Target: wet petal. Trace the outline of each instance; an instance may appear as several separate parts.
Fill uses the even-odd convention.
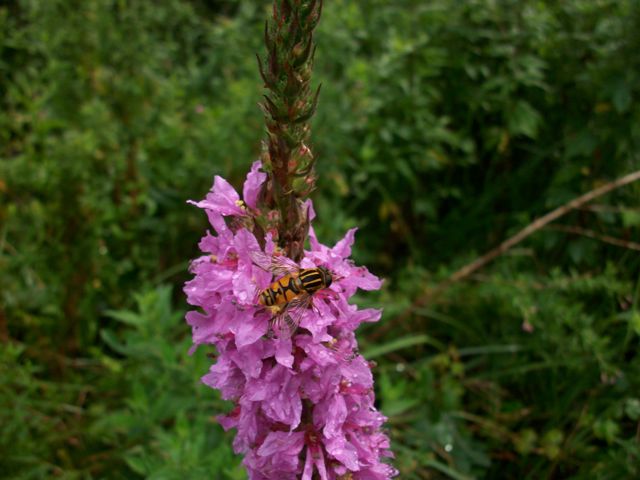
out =
[[[292,342],[290,338],[284,338],[276,340],[276,352],[275,357],[277,362],[282,365],[288,368],[292,368],[294,359],[292,352]]]
[[[324,444],[328,454],[340,462],[351,471],[358,471],[360,468],[357,452],[354,446],[346,441],[344,437],[339,436],[324,440]]]
[[[235,325],[230,329],[236,334],[235,342],[238,349],[255,342],[268,332],[268,320],[266,316],[262,315],[258,315],[244,322]]]
[[[265,440],[259,448],[257,452],[258,456],[272,456],[281,454],[297,456],[301,450],[304,444],[304,432],[277,432],[270,432]]]

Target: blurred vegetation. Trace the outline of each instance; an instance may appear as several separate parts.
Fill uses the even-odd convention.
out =
[[[407,316],[400,315],[453,272],[546,212],[606,182],[640,168],[640,55],[640,5],[632,0],[517,1],[513,0],[334,0],[326,3],[319,33],[315,82],[324,84],[312,137],[321,180],[314,197],[319,215],[316,226],[322,240],[331,244],[350,226],[360,226],[355,258],[387,279],[383,292],[361,296],[360,303],[386,307],[382,323],[365,327],[360,335],[363,353],[375,361],[379,407],[390,417],[390,432],[402,479],[540,478],[617,479],[640,477],[640,376],[638,352],[640,333],[640,254],[631,248],[640,240],[640,184],[621,188],[538,232],[464,282],[455,283]],[[210,362],[203,349],[188,357],[189,331],[182,318],[187,307],[179,289],[207,220],[184,200],[202,198],[217,173],[239,185],[251,161],[258,157],[264,121],[257,107],[262,92],[253,53],[262,51],[262,29],[269,1],[183,0],[140,2],[121,0],[11,0],[0,3],[0,474],[5,478],[245,478],[227,434],[215,423],[214,414],[229,407],[198,381]],[[602,242],[602,236],[619,238],[624,246]]]

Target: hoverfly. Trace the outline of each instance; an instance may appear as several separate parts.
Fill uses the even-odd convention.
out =
[[[313,268],[302,268],[296,263],[284,256],[270,256],[257,251],[251,255],[254,263],[261,268],[279,278],[266,288],[257,293],[256,303],[269,309],[274,315],[272,319],[272,328],[277,335],[287,337],[292,336],[299,324],[305,311],[312,305],[312,297],[316,292],[328,288],[334,280],[334,275],[327,268],[320,266]]]

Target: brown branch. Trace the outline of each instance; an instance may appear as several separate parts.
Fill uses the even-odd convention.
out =
[[[537,231],[571,211],[580,208],[587,203],[616,189],[636,181],[640,180],[640,169],[599,187],[584,194],[557,208],[537,219],[493,249],[456,271],[440,284],[417,299],[407,310],[391,321],[386,325],[401,324],[415,309],[424,305],[433,297],[441,293],[453,284],[466,278]]]
[[[484,266],[538,230],[544,227],[574,209],[578,208],[594,199],[611,191],[640,179],[640,171],[636,171],[588,192],[557,208],[534,221],[522,230],[482,256],[453,273],[444,283],[445,286],[454,283],[463,279]]]
[[[623,206],[610,205],[602,204],[594,204],[592,205],[585,205],[580,207],[579,206],[580,210],[596,212],[597,213],[615,213],[636,212],[640,212],[640,208],[636,208]]]
[[[601,234],[592,230],[581,228],[581,227],[565,225],[549,225],[547,228],[567,233],[585,236],[591,238],[620,247],[640,251],[640,243],[633,242],[610,236]]]
[[[8,323],[5,315],[3,310],[0,307],[0,343],[7,343],[9,340],[9,334]]]

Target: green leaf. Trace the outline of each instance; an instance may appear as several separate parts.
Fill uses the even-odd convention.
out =
[[[591,155],[597,146],[597,138],[589,131],[585,129],[578,132],[578,133],[571,136],[566,140],[566,156],[570,159],[574,157]]]
[[[519,433],[514,441],[516,450],[523,455],[527,455],[533,451],[536,445],[538,436],[534,429],[528,428]]]
[[[423,462],[425,466],[431,467],[440,472],[444,474],[448,477],[454,480],[473,480],[474,477],[468,476],[455,470],[447,465],[435,460],[427,460]]]
[[[408,336],[399,338],[384,344],[373,347],[366,348],[362,353],[365,358],[371,359],[394,352],[414,346],[428,344],[440,349],[444,349],[444,346],[436,340],[426,335],[422,334],[420,335]]]
[[[139,474],[145,476],[149,474],[148,462],[145,461],[144,457],[139,454],[132,454],[134,453],[125,455],[125,460],[127,464],[134,472]]]
[[[593,426],[594,435],[598,438],[603,439],[609,443],[613,443],[616,439],[620,432],[620,426],[614,420],[610,419],[600,419],[595,422]]]
[[[415,398],[411,399],[406,398],[400,399],[389,400],[384,403],[384,410],[385,414],[391,417],[404,413],[420,404],[422,400]]]
[[[104,342],[114,351],[123,355],[129,355],[131,352],[129,348],[120,342],[114,332],[109,329],[103,329],[100,331],[100,335]]]
[[[624,227],[636,227],[640,226],[640,211],[630,210],[624,210],[621,214]]]
[[[537,137],[538,132],[542,118],[538,111],[534,108],[525,100],[518,100],[512,108],[507,113],[507,122],[509,130],[512,135],[523,135],[533,138]]]
[[[640,419],[640,399],[636,398],[628,398],[625,402],[625,413],[631,420],[636,421]]]
[[[125,324],[133,326],[139,326],[145,322],[145,318],[142,316],[134,312],[126,310],[108,310],[105,314],[109,317],[114,319]]]
[[[626,82],[622,78],[621,80],[616,81],[613,88],[612,97],[612,101],[615,108],[618,113],[624,113],[628,111],[631,105],[632,101],[631,92]]]
[[[636,310],[632,310],[629,314],[624,316],[629,317],[629,322],[630,326],[635,333],[636,335],[640,336],[640,311]]]
[[[562,431],[558,429],[551,429],[543,436],[540,443],[545,455],[550,459],[556,459],[560,453],[560,448],[564,438],[564,435]]]

